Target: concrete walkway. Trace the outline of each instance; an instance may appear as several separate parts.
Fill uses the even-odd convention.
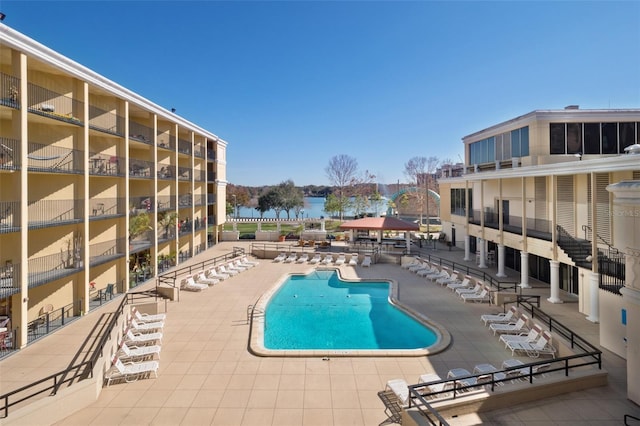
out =
[[[499,308],[482,304],[464,304],[448,290],[433,284],[395,265],[377,264],[369,268],[342,268],[347,276],[396,279],[400,286],[400,300],[446,326],[453,337],[453,345],[442,353],[428,357],[410,358],[263,358],[252,355],[248,350],[249,327],[246,322],[247,306],[252,304],[285,273],[309,271],[310,265],[273,263],[269,260],[260,260],[261,265],[199,293],[181,292],[181,301],[169,303],[162,347],[159,378],[105,387],[98,401],[61,422],[65,425],[196,424],[230,425],[378,425],[386,419],[383,405],[376,395],[389,379],[402,378],[414,384],[421,373],[434,372],[444,376],[449,369],[459,367],[472,369],[474,365],[487,362],[498,365],[511,355],[479,321],[480,314],[497,312]],[[609,385],[492,412],[460,416],[450,423],[459,425],[480,424],[539,425],[544,424],[621,425],[625,413],[640,417],[640,408],[626,399],[626,362],[605,350],[604,367],[609,373]],[[66,367],[102,314],[114,309],[118,300],[0,362],[0,392],[52,373]],[[577,311],[577,304],[550,305],[543,296],[543,309],[551,312],[580,335],[597,344],[598,326],[587,321]],[[244,242],[222,243],[193,259],[193,263],[231,251],[231,247],[250,246]],[[461,261],[464,253],[456,249],[431,253]],[[548,296],[548,285],[532,282],[536,291]],[[518,273],[506,270],[516,281]]]

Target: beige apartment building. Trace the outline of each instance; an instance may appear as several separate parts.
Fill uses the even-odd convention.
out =
[[[561,110],[537,110],[490,127],[463,138],[466,164],[456,170],[444,168],[439,179],[441,200],[440,215],[447,238],[465,249],[465,260],[476,263],[481,269],[494,261],[497,266],[497,278],[519,283],[519,292],[526,294],[530,276],[548,285],[548,300],[553,303],[573,302],[588,321],[600,323],[600,345],[627,359],[629,398],[640,404],[640,144],[640,109],[582,110],[574,105]]]
[[[19,349],[35,338],[44,321],[63,321],[82,315],[115,293],[122,293],[201,252],[217,242],[215,229],[225,221],[226,151],[227,143],[208,131],[4,25],[0,23],[0,325],[4,344]]]

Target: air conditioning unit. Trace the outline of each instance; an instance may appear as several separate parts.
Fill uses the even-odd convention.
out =
[[[474,164],[474,173],[477,173],[481,170],[479,170],[479,166],[478,164]]]
[[[520,158],[518,157],[513,157],[512,160],[512,167],[515,168],[519,167],[520,163]]]
[[[495,161],[495,168],[496,170],[500,170],[501,166],[501,162],[499,161]]]

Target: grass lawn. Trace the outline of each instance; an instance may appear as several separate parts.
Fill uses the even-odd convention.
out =
[[[240,235],[253,234],[257,231],[257,223],[238,222],[236,228],[240,233]],[[336,220],[337,221],[325,221],[325,227],[326,231],[332,233],[343,232],[338,229],[341,222]],[[286,233],[293,233],[295,234],[300,232],[300,225],[281,224],[280,231]],[[277,224],[274,222],[263,222],[261,226],[261,231],[277,231]],[[226,222],[223,227],[223,231],[233,231],[233,224]]]

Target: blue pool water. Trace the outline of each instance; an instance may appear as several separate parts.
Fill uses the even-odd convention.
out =
[[[361,282],[353,283],[341,281],[335,271],[315,271],[308,275],[291,275],[273,296],[266,307],[265,316],[264,347],[268,349],[277,350],[317,350],[322,349],[345,350],[407,349],[424,348],[433,345],[437,339],[436,334],[430,329],[395,307],[388,302],[390,284],[386,282]]]

